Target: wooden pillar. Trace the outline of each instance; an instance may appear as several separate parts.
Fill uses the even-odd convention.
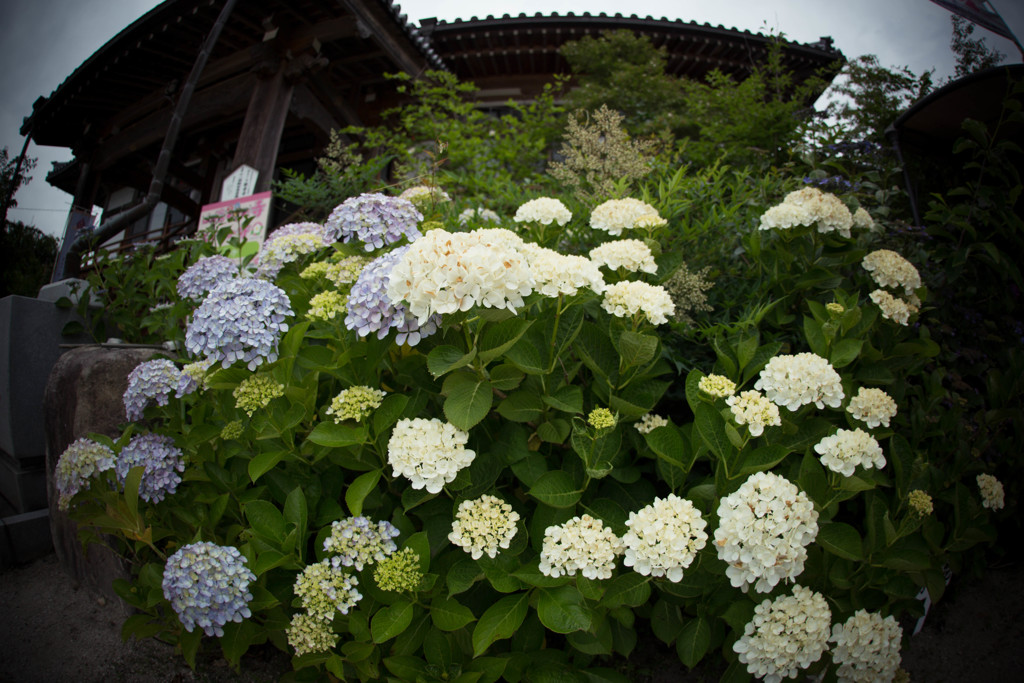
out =
[[[257,81],[252,93],[243,123],[236,150],[229,172],[244,164],[256,169],[260,173],[255,188],[256,193],[267,191],[270,187],[283,131],[293,96],[294,84],[285,74],[285,64],[278,61],[277,68],[268,73],[266,69],[256,70]]]

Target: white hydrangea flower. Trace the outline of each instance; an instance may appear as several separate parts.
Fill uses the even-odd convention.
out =
[[[520,518],[519,514],[512,510],[511,505],[494,496],[485,494],[475,500],[465,500],[460,504],[448,538],[452,543],[461,547],[472,556],[474,560],[478,559],[485,553],[492,558],[496,557],[499,548],[507,550],[517,531],[516,523]]]
[[[553,222],[563,226],[571,220],[572,214],[559,199],[540,197],[526,202],[518,208],[513,218],[514,222],[536,222],[547,226]]]
[[[700,378],[698,385],[698,390],[710,396],[718,398],[725,398],[731,396],[735,393],[736,387],[735,383],[724,376],[715,374],[711,374]]]
[[[830,634],[831,611],[826,600],[822,595],[802,586],[795,586],[792,595],[783,595],[774,600],[766,599],[756,607],[754,617],[745,627],[744,634],[733,646],[740,662],[746,664],[748,672],[767,683],[779,683],[785,678],[796,678],[801,669],[805,669],[818,660],[827,648]]]
[[[556,578],[563,575],[574,576],[578,570],[588,579],[609,579],[614,569],[615,558],[623,552],[622,540],[600,520],[586,514],[573,518],[561,525],[549,526],[545,531],[539,565],[540,571],[545,575]]]
[[[469,434],[440,419],[406,418],[396,424],[388,445],[388,460],[394,471],[394,476],[404,476],[410,480],[414,489],[426,488],[429,493],[439,493],[445,484],[452,482],[460,470],[470,465],[476,456],[475,451],[465,448]]]
[[[829,640],[836,643],[832,653],[833,661],[838,664],[837,677],[841,683],[890,683],[894,678],[901,664],[900,652],[903,630],[892,616],[882,618],[879,614],[860,609],[842,625],[837,624],[832,627],[832,634]]]
[[[892,250],[880,249],[865,256],[862,262],[862,267],[871,273],[872,277],[879,286],[896,289],[902,287],[905,295],[909,296],[922,286],[920,274],[914,265]]]
[[[614,271],[621,268],[631,272],[643,272],[653,274],[657,272],[657,266],[651,250],[643,241],[634,239],[625,239],[605,243],[589,251],[589,259],[599,266],[605,266]]]
[[[781,426],[781,420],[778,407],[758,391],[745,391],[737,395],[729,396],[726,400],[738,425],[747,425],[751,436],[757,437],[763,434],[765,426]]]
[[[592,228],[604,231],[614,236],[620,236],[623,230],[636,228],[641,219],[647,219],[644,225],[660,225],[660,221],[651,221],[649,217],[659,218],[657,210],[650,204],[631,198],[609,200],[594,208],[590,218],[590,224]]]
[[[330,559],[325,559],[320,562],[308,565],[296,577],[293,587],[294,594],[301,599],[302,605],[311,616],[327,621],[332,621],[336,612],[346,615],[362,597],[356,587],[358,583],[358,578],[345,572],[338,566],[333,565]]]
[[[421,185],[410,187],[400,193],[399,198],[404,199],[410,202],[418,208],[431,203],[450,202],[450,196],[442,189],[437,187]]]
[[[732,585],[745,591],[752,582],[757,592],[769,592],[783,579],[793,579],[802,572],[807,555],[806,546],[813,542],[818,532],[818,514],[809,498],[787,479],[770,472],[759,472],[750,476],[738,490],[722,499],[718,509],[720,523],[714,534],[718,557],[729,564],[726,572]]]
[[[295,613],[286,632],[289,645],[295,650],[296,657],[313,653],[328,652],[336,646],[339,635],[332,631],[331,622],[316,617],[306,613]]]
[[[650,323],[657,325],[667,322],[669,316],[674,313],[675,307],[670,295],[663,287],[639,281],[625,281],[609,285],[604,292],[602,308],[609,313],[618,317],[630,318],[642,313]]]
[[[883,317],[904,326],[909,325],[909,316],[918,312],[918,307],[911,303],[902,299],[893,296],[885,290],[877,289],[870,294],[871,301],[880,307]]]
[[[501,219],[497,213],[489,209],[481,207],[475,208],[468,208],[462,211],[457,218],[458,223],[463,226],[467,225],[471,222],[486,223],[500,223]]]
[[[588,288],[599,294],[605,290],[605,282],[597,264],[584,257],[573,255],[564,255],[533,243],[524,243],[520,251],[526,255],[535,283],[535,289],[545,296],[554,297],[561,295],[575,296],[580,288]]]
[[[653,503],[636,512],[631,512],[626,523],[630,530],[621,538],[625,548],[624,565],[645,576],[666,577],[674,583],[682,579],[684,569],[690,566],[699,550],[705,547],[708,537],[705,532],[706,522],[691,502],[670,493],[667,498],[656,498]]]
[[[782,355],[773,357],[762,370],[754,388],[765,392],[768,398],[778,405],[795,411],[804,405],[813,403],[820,409],[827,405],[833,408],[840,407],[844,394],[839,375],[827,360],[812,353],[805,352],[794,355]]]
[[[854,223],[852,214],[842,201],[836,196],[811,187],[805,187],[786,196],[782,204],[770,208],[761,216],[760,230],[779,229],[787,229],[804,225],[808,226],[816,225],[819,233],[825,233],[836,231],[846,238],[851,236],[850,230]]]
[[[869,428],[875,428],[881,425],[889,427],[891,418],[897,414],[897,406],[894,400],[882,389],[861,387],[858,392],[851,400],[847,408],[848,412],[856,419],[866,423]]]
[[[410,313],[423,325],[435,314],[444,314],[468,310],[474,306],[506,309],[513,312],[524,304],[523,298],[533,291],[534,279],[526,257],[520,250],[523,246],[523,240],[506,229],[494,228],[477,230],[467,233],[450,233],[442,229],[432,230],[412,244],[391,271],[385,294],[393,302],[406,302]]]
[[[869,469],[873,467],[880,469],[886,464],[881,447],[872,435],[858,428],[854,430],[839,429],[836,434],[823,438],[813,449],[821,455],[821,463],[833,471],[847,477],[851,476],[858,465]]]
[[[985,473],[977,476],[976,481],[982,496],[984,507],[994,510],[1002,509],[1005,505],[1003,484],[996,478],[992,475]]]
[[[859,207],[853,214],[852,220],[854,228],[872,230],[875,226],[875,222],[871,216],[863,207]]]
[[[635,424],[635,428],[642,434],[647,434],[659,427],[666,426],[670,423],[666,418],[652,413],[647,413]]]

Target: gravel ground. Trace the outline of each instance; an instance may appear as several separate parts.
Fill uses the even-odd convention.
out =
[[[244,681],[258,683],[273,681],[290,668],[285,655],[266,651],[244,658],[241,672],[235,672],[216,656],[202,657],[195,673],[169,647],[153,640],[121,642],[120,628],[126,613],[121,605],[75,585],[59,565],[54,554],[27,565],[0,573],[0,681],[15,683],[184,683],[198,681],[213,683]],[[918,683],[1019,681],[1024,662],[1024,566],[1018,563],[991,568],[981,581],[954,580],[945,598],[933,609],[922,633],[913,638],[904,655],[904,667]],[[655,666],[650,679],[665,683],[704,680],[703,674],[689,675]]]

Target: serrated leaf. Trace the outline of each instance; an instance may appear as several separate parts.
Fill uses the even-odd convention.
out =
[[[427,368],[436,379],[454,370],[465,366],[472,362],[477,353],[475,349],[466,352],[454,346],[448,345],[441,345],[432,349],[427,356]]]
[[[501,364],[489,370],[489,379],[493,387],[498,390],[505,392],[510,391],[519,386],[525,377],[525,373],[514,366],[510,364]]]
[[[529,609],[529,592],[523,591],[502,598],[488,608],[479,619],[472,635],[473,653],[474,657],[478,657],[483,654],[492,643],[498,640],[509,638],[515,633],[525,619]]]
[[[684,665],[692,669],[706,654],[711,643],[711,630],[709,622],[702,616],[686,623],[676,640],[676,651]]]
[[[248,468],[248,473],[251,481],[254,483],[262,476],[272,469],[285,457],[286,453],[282,451],[259,452],[249,461]]]
[[[333,422],[322,422],[313,429],[308,438],[312,442],[318,445],[336,448],[362,444],[366,442],[368,429],[366,424],[359,424],[354,426],[346,424],[337,424]]]
[[[434,626],[444,631],[455,631],[474,621],[475,617],[470,609],[460,603],[452,597],[437,599],[430,605],[430,615]]]
[[[380,435],[397,422],[408,403],[410,399],[408,395],[404,394],[393,393],[386,396],[379,407],[373,411],[373,422],[375,434]]]
[[[486,327],[478,343],[479,349],[478,355],[481,361],[485,364],[505,353],[514,346],[527,331],[534,322],[517,317]]]
[[[830,362],[834,368],[839,369],[847,366],[855,360],[859,355],[864,344],[864,340],[854,339],[842,339],[836,343],[829,357]]]
[[[620,335],[618,341],[618,349],[621,362],[620,367],[626,368],[642,366],[646,364],[654,358],[658,350],[659,340],[656,336],[641,334],[626,330]]]
[[[238,666],[241,658],[254,642],[257,636],[257,626],[249,620],[244,620],[238,623],[230,622],[223,624],[223,636],[219,638],[223,654],[232,666]]]
[[[345,492],[345,502],[350,511],[353,516],[361,516],[363,503],[368,494],[375,488],[382,473],[378,470],[363,473],[348,485]]]
[[[816,541],[826,550],[835,555],[846,559],[858,561],[863,559],[862,540],[857,530],[848,524],[837,522],[827,522],[820,525]]]
[[[570,475],[562,470],[548,471],[538,479],[529,490],[529,494],[541,502],[555,508],[566,508],[574,506],[582,496],[582,490],[577,489]]]
[[[590,629],[592,618],[590,612],[586,607],[583,597],[577,589],[572,584],[558,588],[539,589],[540,596],[538,601],[537,610],[538,617],[543,625],[551,631],[563,634]]]
[[[575,414],[579,414],[583,412],[583,395],[582,388],[574,385],[568,385],[560,388],[551,395],[544,395],[542,399],[544,403],[560,411]]]
[[[245,505],[243,509],[245,516],[256,535],[274,545],[279,544],[285,536],[287,528],[287,524],[280,510],[273,504],[268,501],[256,500]]]
[[[529,422],[537,419],[543,410],[543,402],[533,391],[519,390],[508,395],[498,406],[496,410],[502,417],[515,422]]]
[[[480,379],[472,373],[465,372],[450,375],[444,383],[444,393],[448,395],[443,406],[445,415],[449,422],[458,428],[467,431],[484,419],[490,410],[493,398],[493,392],[490,383]]]
[[[731,473],[733,477],[747,475],[757,472],[769,470],[782,461],[790,452],[786,447],[776,445],[762,447],[748,452],[741,453],[738,472]]]
[[[379,644],[398,636],[411,624],[415,605],[405,600],[400,600],[392,604],[384,607],[373,616],[371,623],[371,633],[373,642]]]
[[[610,582],[603,597],[598,606],[610,609],[621,606],[636,607],[646,602],[651,593],[649,578],[635,572],[629,572],[617,577]]]

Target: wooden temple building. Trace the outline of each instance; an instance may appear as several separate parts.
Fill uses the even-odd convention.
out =
[[[235,5],[210,54],[183,118],[158,204],[112,239],[117,244],[156,239],[165,244],[195,230],[201,206],[219,201],[223,180],[244,164],[256,171],[255,192],[268,190],[278,168],[306,165],[322,153],[332,129],[377,123],[381,112],[401,101],[385,73],[447,70],[476,85],[482,108],[531,99],[556,74],[570,72],[558,50],[565,42],[624,28],[645,36],[668,53],[668,72],[698,80],[715,68],[742,80],[765,57],[771,38],[759,34],[677,20],[601,15],[508,16],[450,22],[424,19],[414,26],[391,0],[244,0]],[[146,195],[179,93],[226,0],[166,0],[118,34],[80,66],[51,95],[37,99],[21,130],[38,144],[72,148],[74,160],[54,167],[47,181],[73,195],[75,207],[103,206],[105,220]],[[784,43],[784,63],[800,80],[825,67],[834,75],[843,58],[826,37],[814,44]]]

